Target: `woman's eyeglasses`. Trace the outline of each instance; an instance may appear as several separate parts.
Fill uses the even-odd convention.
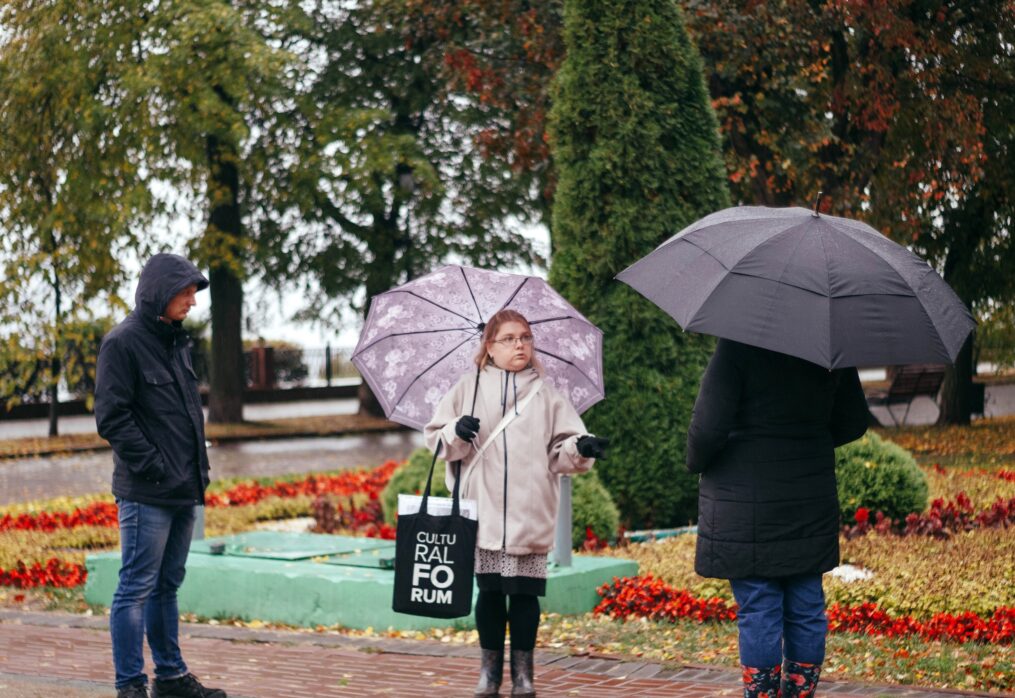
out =
[[[533,343],[534,339],[532,335],[527,334],[519,337],[509,336],[494,340],[495,343],[507,348],[513,347],[517,342],[521,342],[524,345],[530,345]]]

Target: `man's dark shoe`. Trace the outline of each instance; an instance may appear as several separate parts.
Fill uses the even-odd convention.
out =
[[[224,690],[204,687],[193,674],[189,673],[179,678],[170,680],[155,680],[153,685],[152,698],[228,698]]]
[[[133,683],[118,689],[117,694],[117,698],[148,698],[148,693],[146,684],[142,683]]]

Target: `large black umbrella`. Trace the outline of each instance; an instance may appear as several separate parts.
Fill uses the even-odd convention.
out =
[[[828,368],[953,362],[975,322],[964,304],[927,262],[865,224],[847,219],[813,213],[806,209],[745,206],[720,210],[692,224],[616,276],[670,314],[683,329],[718,336],[796,356]]]

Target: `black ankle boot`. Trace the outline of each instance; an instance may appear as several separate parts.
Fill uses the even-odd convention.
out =
[[[170,680],[164,680],[156,679],[153,684],[151,698],[227,698],[226,692],[220,689],[209,688],[202,685],[193,674],[189,673],[181,677]]]
[[[511,651],[510,665],[512,684],[511,696],[518,697],[532,697],[536,695],[533,679],[534,669],[534,651],[512,650]]]
[[[498,696],[503,674],[504,650],[493,650],[481,649],[481,658],[480,677],[474,693],[475,698]]]

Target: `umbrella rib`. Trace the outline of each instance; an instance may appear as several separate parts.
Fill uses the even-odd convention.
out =
[[[358,351],[356,353],[357,356],[361,354],[380,342],[393,337],[404,336],[433,333],[460,331],[471,332],[473,337],[477,336],[479,331],[474,327],[454,327],[450,328],[445,328],[429,330],[421,330],[386,334],[380,337]]]
[[[522,288],[528,281],[531,277],[526,276],[518,286],[512,293],[506,301],[501,306],[498,311],[505,309],[514,299],[518,294]]]
[[[556,321],[573,319],[574,320],[581,320],[581,318],[577,318],[573,316],[566,315],[556,317],[546,318],[539,320],[529,321],[529,325],[533,325]]]
[[[470,337],[464,340],[447,352],[441,356],[424,369],[418,373],[414,379],[410,382],[398,397],[392,404],[397,406],[412,387],[425,373],[456,351],[467,342],[474,338]]]
[[[551,357],[555,359],[571,366],[591,384],[594,386],[598,387],[595,381],[588,376],[583,370],[572,361],[548,351],[536,347],[536,351],[543,354]]]
[[[838,298],[847,296],[833,296],[829,293],[824,293],[796,284],[755,274],[750,274],[737,270],[735,265],[732,267],[728,267],[720,260],[709,251],[689,240],[681,240],[686,244],[695,247],[703,254],[708,256],[714,260],[729,274],[750,278],[766,280],[814,294],[831,298]],[[887,295],[905,297],[915,297],[916,293],[883,293],[878,295]],[[871,295],[869,294],[850,294],[858,296]],[[860,245],[859,241],[852,240]]]
[[[439,304],[428,298],[410,290],[402,289],[396,289],[396,291],[408,294],[413,296],[447,312],[457,316],[469,322],[474,322],[474,319],[461,314],[456,311]]]
[[[459,266],[459,269],[463,277],[466,287],[475,306],[477,311],[478,322],[482,323],[483,321],[482,313],[479,307],[472,290],[471,285],[465,273],[464,267]]]

